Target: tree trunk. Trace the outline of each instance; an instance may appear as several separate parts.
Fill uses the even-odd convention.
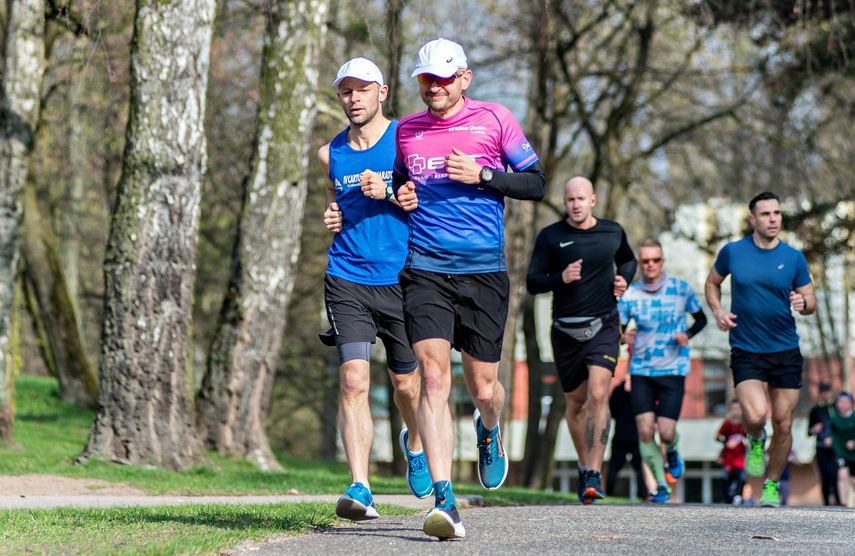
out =
[[[386,36],[388,48],[389,66],[386,75],[386,83],[389,89],[387,99],[384,106],[384,112],[387,117],[395,119],[400,118],[400,79],[401,59],[404,48],[404,35],[401,23],[403,10],[406,4],[406,0],[385,0],[386,6]],[[398,443],[396,439],[393,444]]]
[[[390,118],[398,118],[400,114],[400,79],[401,59],[404,47],[404,36],[401,21],[403,10],[406,4],[406,0],[386,0],[386,35],[388,47],[389,66],[386,75],[386,83],[389,89],[387,99],[384,105],[384,114]],[[397,477],[405,473],[407,463],[398,441],[403,425],[403,419],[397,406],[394,402],[394,387],[389,380],[385,380],[386,386],[390,427],[390,445],[392,449],[392,459],[390,472]]]
[[[566,399],[559,379],[552,383],[550,396],[552,400],[547,417],[546,425],[541,438],[543,456],[540,462],[540,469],[537,476],[541,484],[534,483],[533,488],[547,489],[550,485],[555,465],[555,449],[561,424],[565,420],[566,406]]]
[[[70,175],[64,186],[63,205],[60,217],[58,233],[62,247],[60,251],[60,262],[71,303],[79,315],[79,265],[81,233],[81,201],[88,174],[88,154],[85,128],[87,112],[82,100],[85,90],[85,66],[73,76],[67,92],[66,99],[68,117],[67,128],[67,150]],[[73,53],[84,53],[85,39],[79,39],[73,42]]]
[[[509,315],[504,339],[500,377],[506,385],[513,384],[514,355],[518,320],[522,314],[524,337],[526,341],[529,381],[529,404],[525,446],[518,484],[529,484],[535,471],[534,467],[543,454],[539,440],[541,367],[532,363],[541,361],[539,352],[529,353],[530,348],[537,349],[532,322],[526,324],[526,318],[533,318],[534,299],[525,293],[527,273],[538,224],[538,208],[536,203],[507,200],[506,252],[510,286]],[[549,145],[550,127],[547,117],[547,98],[548,77],[554,59],[551,54],[549,39],[553,25],[549,10],[549,1],[542,1],[530,4],[526,9],[535,13],[529,33],[534,49],[531,61],[533,74],[529,95],[529,108],[526,119],[525,133],[541,160],[541,165],[546,169],[548,162],[545,147]],[[506,408],[510,406],[512,395],[512,391],[506,398]],[[526,334],[527,324],[531,327],[530,334]]]
[[[285,328],[285,314],[296,276],[307,187],[310,135],[316,111],[317,60],[324,43],[329,0],[311,0],[308,5],[294,0],[271,0],[267,5],[265,42],[262,63],[261,90],[255,151],[246,185],[228,292],[220,316],[220,324],[209,355],[207,371],[199,397],[198,428],[206,443],[220,453],[246,457],[266,469],[281,469],[271,451],[265,427],[273,381]]]
[[[13,390],[11,386],[14,374],[10,346],[11,323],[17,282],[22,212],[20,193],[26,184],[28,159],[33,147],[35,130],[39,118],[40,100],[45,65],[44,54],[45,7],[44,0],[18,0],[7,4],[7,25],[4,53],[4,72],[0,80],[0,438],[11,440],[13,421]]]
[[[541,357],[536,335],[536,323],[534,315],[534,296],[527,296],[522,305],[523,333],[526,349],[526,359],[528,370],[528,400],[527,423],[523,458],[520,464],[520,486],[531,487],[538,482],[539,467],[543,454],[543,445],[541,435],[540,424],[543,416],[541,400],[542,394],[542,374],[543,363]]]
[[[517,325],[522,299],[525,294],[527,271],[533,244],[534,206],[533,202],[506,199],[506,225],[505,234],[507,271],[510,285],[509,291],[508,316],[505,328],[499,372],[499,380],[506,387],[505,409],[503,419],[508,420],[513,394],[513,372],[515,364],[515,349]]]
[[[207,459],[196,431],[191,391],[190,323],[195,259],[198,235],[200,194],[205,165],[206,150],[203,126],[211,40],[216,0],[137,0],[131,62],[131,97],[123,165],[104,263],[105,299],[101,349],[99,410],[82,457],[184,469]]]
[[[24,220],[22,242],[22,255],[25,278],[31,287],[37,303],[37,317],[43,327],[45,344],[43,349],[49,353],[46,359],[58,379],[61,398],[65,401],[76,404],[81,407],[95,409],[98,396],[98,386],[96,374],[85,352],[76,310],[68,291],[60,265],[56,241],[50,226],[41,216],[34,189],[31,185],[26,188],[24,195]]]

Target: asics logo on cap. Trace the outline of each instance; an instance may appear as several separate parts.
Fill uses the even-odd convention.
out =
[[[446,63],[451,63],[453,59],[453,57],[449,57],[448,59],[447,57]]]

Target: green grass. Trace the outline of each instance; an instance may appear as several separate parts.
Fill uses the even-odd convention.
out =
[[[17,447],[12,449],[0,448],[0,475],[51,474],[75,478],[95,478],[111,482],[125,482],[150,494],[196,495],[283,494],[293,489],[302,493],[323,494],[338,493],[349,480],[347,469],[337,462],[312,462],[280,457],[280,461],[286,469],[284,473],[262,471],[245,460],[210,454],[211,464],[182,472],[122,465],[101,461],[90,461],[84,464],[74,464],[74,459],[82,452],[95,414],[60,401],[56,380],[38,377],[20,376],[16,381],[17,408],[14,432]],[[406,493],[406,486],[392,478],[378,477],[377,489],[390,488],[389,493]]]
[[[0,510],[0,554],[180,554],[216,553],[247,540],[260,541],[284,534],[288,535],[335,526],[339,522],[332,503],[290,503],[284,504],[239,505],[223,504],[121,508],[26,510]],[[74,464],[86,441],[95,414],[60,401],[56,380],[23,376],[16,380],[16,419],[14,431],[17,447],[0,449],[0,475],[47,474],[125,483],[153,495],[247,495],[284,494],[292,490],[305,494],[339,494],[351,479],[346,467],[339,463],[308,462],[277,455],[286,472],[264,472],[244,460],[210,454],[211,464],[182,472],[122,465],[101,461]],[[555,504],[574,502],[575,496],[510,487],[488,492],[477,485],[455,483],[455,493],[481,495],[487,505]],[[372,489],[375,493],[408,494],[407,487],[401,477],[371,476]],[[382,515],[405,515],[418,511],[397,506],[380,505]]]
[[[296,503],[272,505],[196,505],[92,509],[14,510],[0,513],[0,552],[18,554],[30,553],[63,555],[74,554],[99,555],[158,555],[219,553],[224,549],[235,546],[247,540],[260,541],[285,534],[296,534],[312,528],[326,529],[337,521],[332,504],[314,503]]]

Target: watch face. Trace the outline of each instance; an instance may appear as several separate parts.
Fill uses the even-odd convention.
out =
[[[493,170],[485,167],[486,168],[482,168],[481,173],[481,177],[482,181],[491,181],[493,177]]]

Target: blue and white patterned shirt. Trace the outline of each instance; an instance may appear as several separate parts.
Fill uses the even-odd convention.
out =
[[[701,306],[694,292],[689,284],[682,280],[666,275],[666,281],[662,288],[654,293],[645,292],[640,282],[633,282],[617,303],[621,322],[625,327],[631,319],[636,322],[637,334],[631,349],[630,374],[652,377],[671,376],[688,376],[690,369],[689,346],[681,347],[674,339],[674,335],[688,331],[686,314],[694,314],[701,310]]]

